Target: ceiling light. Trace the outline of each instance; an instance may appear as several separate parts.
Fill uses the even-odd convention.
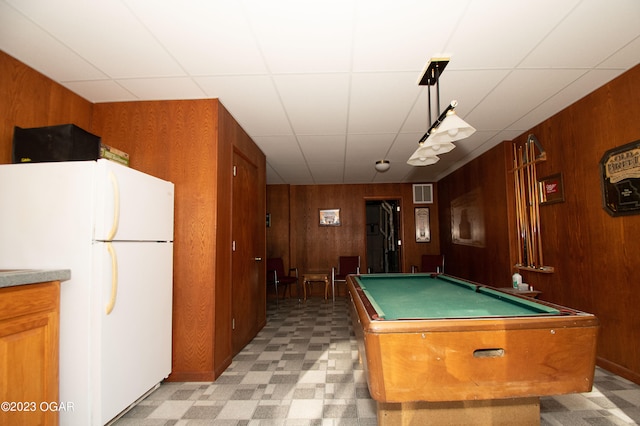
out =
[[[439,140],[436,139],[437,133],[435,133],[431,136],[416,150],[423,154],[438,155],[448,153],[456,147],[453,143],[442,138]]]
[[[428,64],[425,72],[419,82],[419,85],[428,85],[429,129],[419,141],[419,147],[410,158],[407,164],[418,166],[428,165],[433,164],[439,160],[437,155],[446,153],[454,149],[455,145],[451,142],[466,138],[475,132],[475,129],[455,114],[455,109],[458,104],[454,99],[441,114],[440,111],[439,78],[449,61],[448,59],[432,59]],[[431,96],[430,87],[436,85],[437,95],[438,117],[432,124],[431,101]]]
[[[447,113],[445,118],[433,134],[431,138],[435,144],[441,141],[446,142],[451,142],[463,139],[469,137],[477,130],[471,126],[458,116],[452,107]],[[455,102],[457,105],[457,101],[453,101],[452,104]]]
[[[439,161],[440,158],[436,155],[429,151],[429,149],[421,146],[414,153],[406,163],[413,166],[425,166],[434,164]]]
[[[388,171],[390,167],[390,162],[387,160],[378,160],[380,161],[376,161],[375,168],[377,171],[382,173]]]

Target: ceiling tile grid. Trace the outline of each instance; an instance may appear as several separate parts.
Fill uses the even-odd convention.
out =
[[[218,98],[267,156],[267,183],[277,184],[379,183],[436,181],[502,141],[514,138],[640,62],[640,2],[636,0],[521,0],[463,0],[452,2],[429,0],[329,0],[322,2],[303,0],[100,0],[0,0],[0,49],[92,102]],[[457,114],[477,129],[476,133],[464,140],[432,166],[414,167],[405,164],[437,113],[454,99],[458,101]],[[431,57],[450,57],[450,62],[440,80],[441,87],[431,87],[432,113],[429,118],[428,88],[417,83]],[[384,173],[375,172],[374,163],[382,158],[390,161],[391,169]]]

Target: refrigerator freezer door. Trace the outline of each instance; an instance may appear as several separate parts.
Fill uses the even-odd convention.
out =
[[[92,324],[99,324],[100,331],[93,334],[95,347],[99,347],[99,358],[94,358],[94,362],[99,362],[91,371],[99,372],[100,394],[100,424],[106,423],[170,374],[171,368],[172,298],[172,243],[128,242],[110,242],[117,257],[118,279],[117,295],[111,312],[107,314],[104,308],[110,301],[112,291],[111,280],[112,261],[106,243],[96,243],[94,249],[96,263],[96,282],[101,283],[95,287],[98,302],[92,310]]]
[[[98,163],[96,183],[98,196],[96,206],[95,240],[106,241],[173,241],[174,184],[110,161],[102,159]]]

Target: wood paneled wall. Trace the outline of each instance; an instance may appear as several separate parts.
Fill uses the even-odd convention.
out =
[[[497,287],[511,285],[511,267],[509,255],[509,238],[508,219],[506,206],[509,202],[506,191],[506,178],[504,145],[499,145],[438,182],[440,220],[439,224],[442,251],[446,258],[446,273]],[[477,235],[472,242],[454,243],[452,233],[452,206],[465,209],[468,220],[484,241],[480,241]]]
[[[106,103],[95,105],[92,131],[101,136],[104,143],[129,153],[131,167],[173,182],[175,186],[174,269],[173,359],[172,376],[183,377],[187,380],[211,380],[215,379],[213,342],[215,338],[215,322],[214,318],[215,288],[213,283],[219,270],[215,262],[224,262],[225,254],[217,252],[217,202],[224,206],[224,200],[218,200],[217,181],[218,151],[218,102],[214,100],[196,101],[173,101]],[[230,357],[230,348],[227,344],[227,352]],[[221,332],[227,328],[220,326]]]
[[[4,53],[0,53],[0,163],[10,163],[13,126],[34,127],[71,123],[102,137],[103,142],[131,154],[131,167],[175,183],[174,286],[173,380],[213,380],[222,373],[231,362],[233,356],[231,344],[232,322],[231,304],[232,290],[231,261],[232,167],[234,153],[243,156],[257,166],[259,178],[258,187],[265,188],[265,156],[217,99],[203,100],[107,103],[94,105]],[[247,305],[245,315],[253,320],[251,332],[256,333],[266,322],[265,301],[263,297]],[[265,196],[263,191],[258,194],[247,194],[258,199],[258,203],[264,212]],[[260,245],[265,250],[264,235],[258,235]],[[263,221],[264,213],[251,212]],[[264,282],[264,272],[257,277],[260,283]]]
[[[629,94],[640,93],[640,65],[636,67],[515,139],[515,143],[525,143],[528,134],[533,133],[547,152],[547,160],[538,164],[537,173],[539,178],[557,173],[563,174],[565,202],[540,206],[544,263],[555,268],[555,273],[521,272],[525,281],[542,291],[542,299],[593,313],[599,318],[601,326],[597,353],[599,365],[640,384],[640,317],[637,312],[640,301],[640,293],[637,289],[636,271],[640,261],[640,215],[612,217],[603,210],[599,163],[605,151],[640,139],[640,98]],[[515,234],[507,228],[516,229],[513,209],[512,142],[505,142],[439,182],[442,247],[450,262],[456,262],[456,270],[467,278],[489,284],[508,285],[515,259]],[[453,198],[477,187],[478,181],[483,191],[487,246],[483,248],[472,248],[450,243],[451,227],[446,219]],[[512,248],[507,248],[508,237]]]
[[[365,272],[367,267],[366,252],[366,215],[365,204],[367,200],[394,199],[400,200],[401,210],[401,235],[402,243],[401,264],[404,271],[410,271],[411,265],[419,265],[421,254],[440,253],[437,203],[428,205],[431,215],[430,221],[432,234],[431,243],[415,243],[415,226],[412,184],[358,184],[354,185],[267,185],[267,212],[271,214],[271,227],[267,231],[267,257],[284,257],[285,266],[297,267],[301,274],[306,271],[321,270],[329,271],[333,266],[337,266],[338,257],[342,255],[361,255],[361,269]],[[338,227],[330,227],[319,226],[319,209],[340,208],[342,225]],[[437,199],[437,189],[434,184],[434,198]]]
[[[232,265],[231,253],[232,231],[232,170],[234,150],[257,165],[262,180],[256,184],[264,188],[265,157],[225,108],[216,99],[200,100],[112,103],[94,105],[93,131],[102,137],[104,142],[130,154],[132,167],[175,183],[174,283],[174,305],[173,364],[171,380],[213,380],[221,374],[232,361]],[[265,303],[263,299],[247,302],[243,316],[251,323],[253,336],[264,326],[266,319]],[[258,199],[264,212],[265,196],[264,192],[247,195]],[[256,236],[263,251],[265,234]],[[261,223],[265,215],[258,212],[250,212],[259,215]],[[263,272],[260,281],[265,280]]]
[[[84,129],[89,130],[91,124],[92,104],[84,99],[1,51],[0,53],[0,164],[11,164],[12,144],[14,126],[29,128],[72,123]]]

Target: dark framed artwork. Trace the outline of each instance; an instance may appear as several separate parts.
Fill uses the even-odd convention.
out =
[[[333,209],[319,209],[319,226],[341,226],[340,210],[338,207]]]
[[[640,140],[606,151],[600,161],[601,186],[603,207],[608,214],[615,217],[625,215],[640,214]]]
[[[540,201],[539,204],[542,205],[564,202],[564,189],[562,175],[560,172],[540,179],[538,181],[538,185]]]
[[[415,234],[416,242],[430,242],[431,238],[430,231],[430,216],[428,207],[415,207]]]

